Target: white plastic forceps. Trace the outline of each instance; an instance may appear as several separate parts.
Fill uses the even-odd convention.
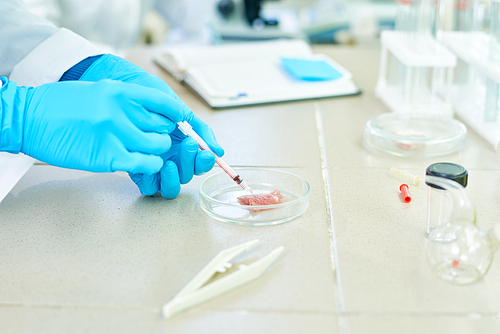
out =
[[[258,277],[276,260],[283,250],[283,246],[276,249],[264,257],[248,265],[240,265],[238,270],[204,286],[203,285],[217,272],[224,272],[233,265],[229,261],[245,251],[254,247],[260,241],[256,239],[222,251],[203,268],[173,299],[162,307],[162,312],[164,317],[168,318],[190,307],[204,302],[212,298],[242,285]]]

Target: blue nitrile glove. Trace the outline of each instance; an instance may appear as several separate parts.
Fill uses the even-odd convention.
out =
[[[3,76],[0,91],[0,150],[15,153],[21,152],[52,165],[69,168],[98,172],[126,171],[133,173],[157,173],[163,167],[163,161],[159,156],[171,149],[171,139],[169,135],[175,128],[175,121],[180,120],[183,106],[175,99],[154,89],[110,80],[104,80],[96,83],[72,81],[47,84],[37,87],[18,87],[15,82],[10,82]]]
[[[188,138],[177,129],[171,134],[172,142],[172,149],[162,156],[165,162],[161,172],[153,175],[131,173],[131,177],[144,195],[153,195],[160,191],[165,198],[174,198],[179,194],[181,185],[189,182],[196,175],[200,175],[211,170],[215,163],[215,159],[212,153],[205,151],[199,151],[197,143],[192,139]],[[95,60],[78,80],[85,81],[98,81],[104,79],[112,79],[158,89],[179,101],[183,106],[183,113],[182,120],[188,121],[196,131],[219,156],[223,155],[224,151],[217,142],[211,128],[198,118],[180,99],[164,81],[122,58],[110,54],[106,54]]]

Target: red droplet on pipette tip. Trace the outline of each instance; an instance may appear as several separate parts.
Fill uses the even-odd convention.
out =
[[[409,192],[409,186],[406,184],[401,184],[399,188],[402,193],[404,200],[407,203],[411,202],[411,198]]]

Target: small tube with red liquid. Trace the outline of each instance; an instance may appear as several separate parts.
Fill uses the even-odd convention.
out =
[[[253,194],[252,190],[250,188],[246,182],[220,157],[214,152],[210,148],[206,142],[193,130],[191,125],[187,121],[177,122],[180,131],[197,142],[200,149],[209,151],[213,153],[215,157],[216,162],[224,172],[228,174],[231,178],[234,181],[243,189],[248,191]]]
[[[409,192],[409,186],[406,184],[401,184],[399,188],[402,194],[404,201],[407,203],[411,202],[411,198]]]

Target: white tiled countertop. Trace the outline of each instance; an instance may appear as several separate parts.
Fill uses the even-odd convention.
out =
[[[499,220],[500,206],[500,161],[493,149],[474,132],[469,131],[464,148],[460,152],[437,159],[405,159],[367,150],[362,147],[363,128],[367,120],[389,110],[373,95],[378,71],[379,50],[315,45],[315,51],[326,53],[353,73],[355,82],[364,93],[360,96],[285,103],[214,111],[151,62],[149,49],[136,49],[129,59],[164,79],[197,114],[213,128],[226,153],[225,159],[230,165],[265,167],[289,171],[306,179],[311,185],[310,207],[302,216],[285,224],[266,227],[247,227],[218,222],[207,216],[199,207],[198,188],[204,176],[194,178],[175,200],[143,196],[125,173],[97,174],[36,164],[0,204],[0,333],[381,333],[500,333],[500,264],[496,258],[484,279],[474,284],[463,286],[451,285],[434,276],[426,263],[424,234],[427,194],[424,189],[411,188],[412,203],[401,202],[398,189],[402,181],[389,172],[389,167],[397,167],[414,174],[423,174],[429,164],[439,161],[456,162],[469,170],[468,193],[476,206],[479,225],[486,227]],[[241,261],[254,261],[280,246],[286,247],[283,255],[261,278],[168,320],[161,318],[160,307],[175,296],[193,276],[221,250],[256,238],[261,241],[258,246],[240,257]]]

